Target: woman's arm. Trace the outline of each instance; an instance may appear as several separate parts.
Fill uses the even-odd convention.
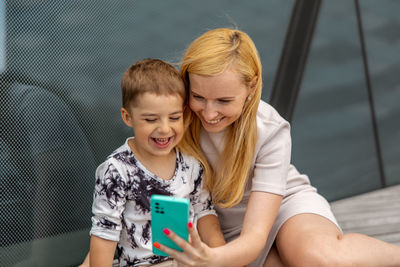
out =
[[[226,266],[243,265],[248,264],[253,261],[258,257],[265,245],[266,241],[281,204],[282,196],[263,192],[252,192],[248,204],[246,211],[240,236],[225,246],[221,248],[219,255],[224,255],[221,261],[221,266]]]
[[[226,244],[225,240],[223,236],[218,218],[214,215],[206,215],[199,219],[197,223],[197,230],[202,241],[210,247],[217,247]]]
[[[113,262],[116,246],[118,242],[114,241],[107,240],[93,235],[91,235],[90,244],[90,251],[89,255],[90,259],[89,261],[90,267],[111,267]]]
[[[185,251],[179,252],[161,245],[160,249],[171,255],[181,263],[193,266],[242,266],[248,264],[257,258],[264,247],[270,230],[278,212],[282,200],[282,196],[263,192],[252,192],[248,204],[241,233],[239,237],[223,246],[211,248],[202,242],[198,233],[194,228],[189,228],[192,240],[192,245],[186,242],[178,236],[171,232],[168,236]]]

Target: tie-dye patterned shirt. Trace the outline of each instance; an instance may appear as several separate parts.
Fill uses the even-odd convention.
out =
[[[96,181],[92,211],[94,215],[92,219],[92,227],[90,234],[109,240],[118,241],[118,247],[120,266],[137,266],[158,263],[168,258],[152,254],[150,199],[151,195],[157,194],[188,198],[190,202],[190,220],[196,223],[199,218],[211,214],[216,215],[208,190],[202,189],[202,178],[203,170],[201,164],[194,158],[183,154],[176,150],[176,169],[173,178],[169,180],[161,179],[146,169],[137,159],[128,145],[129,137],[124,144],[110,155],[96,170]]]

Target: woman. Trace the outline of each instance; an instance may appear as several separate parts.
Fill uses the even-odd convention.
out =
[[[310,184],[308,177],[299,173],[290,163],[291,149],[290,126],[271,106],[260,100],[262,88],[261,65],[258,53],[250,37],[242,31],[230,29],[216,29],[207,32],[198,38],[188,47],[181,64],[181,74],[189,91],[189,106],[187,117],[189,127],[180,146],[183,151],[194,155],[201,160],[205,167],[206,183],[213,196],[223,232],[228,243],[222,247],[210,248],[202,243],[195,229],[189,228],[192,240],[190,244],[181,239],[173,233],[168,234],[171,239],[185,250],[181,253],[161,245],[161,249],[173,256],[182,264],[190,266],[242,266],[248,264],[252,267],[267,266],[325,266],[330,265],[387,266],[400,266],[400,247],[358,234],[343,234],[335,219],[327,202]]]

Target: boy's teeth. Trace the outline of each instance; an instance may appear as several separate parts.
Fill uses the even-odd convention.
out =
[[[169,138],[155,138],[156,142],[162,144],[164,144],[168,142]]]

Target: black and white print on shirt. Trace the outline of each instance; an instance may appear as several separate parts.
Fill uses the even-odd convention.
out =
[[[159,263],[168,259],[168,257],[161,256],[155,255],[150,256],[142,259],[138,259],[137,257],[132,258],[129,256],[126,258],[121,258],[121,256],[123,253],[124,248],[118,245],[117,249],[117,253],[119,260],[120,266],[135,266],[144,261],[150,264],[155,264]]]
[[[137,159],[128,146],[128,139],[125,144],[111,154],[96,170],[96,180],[94,193],[92,225],[91,234],[95,235],[108,240],[118,241],[118,252],[120,256],[120,266],[138,266],[144,264],[154,264],[164,260],[168,257],[159,256],[152,254],[150,199],[151,195],[156,194],[188,198],[190,202],[190,220],[194,222],[202,216],[215,213],[209,193],[203,189],[203,170],[201,164],[192,157],[184,155],[177,150],[175,174],[171,180],[163,180],[147,170]]]

